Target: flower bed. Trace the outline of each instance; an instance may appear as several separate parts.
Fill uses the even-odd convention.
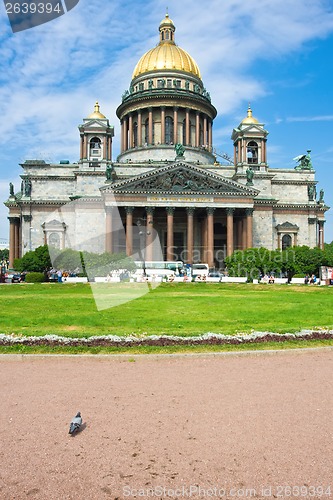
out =
[[[225,335],[221,334],[207,333],[203,335],[186,337],[166,335],[134,336],[136,335],[122,337],[113,335],[93,336],[85,338],[78,338],[64,337],[55,335],[35,336],[24,336],[0,334],[0,346],[22,345],[35,346],[44,345],[51,346],[84,346],[89,347],[102,346],[119,347],[142,346],[203,345],[244,344],[274,342],[280,342],[296,340],[333,339],[333,330],[305,330],[295,333],[289,333],[281,334],[270,332],[253,332],[249,334]]]

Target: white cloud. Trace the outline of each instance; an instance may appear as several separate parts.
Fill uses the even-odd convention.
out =
[[[307,122],[326,121],[333,121],[333,115],[319,115],[317,116],[312,116],[294,117],[290,117],[286,118],[286,121],[289,122]]]

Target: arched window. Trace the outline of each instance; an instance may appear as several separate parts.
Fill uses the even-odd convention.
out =
[[[285,234],[282,238],[282,250],[283,250],[292,246],[292,239],[291,235],[287,234]]]
[[[250,164],[258,164],[258,144],[254,141],[250,141],[247,145],[247,163]]]
[[[93,156],[100,156],[101,154],[101,139],[97,137],[93,137],[90,141],[90,155]]]
[[[174,128],[173,123],[173,118],[169,116],[166,116],[165,119],[165,143],[167,144],[171,144],[173,141]]]
[[[137,122],[134,122],[133,127],[133,146],[136,147],[138,146],[138,126]]]

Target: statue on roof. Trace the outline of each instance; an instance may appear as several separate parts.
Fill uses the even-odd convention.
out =
[[[32,184],[30,179],[26,179],[24,185],[24,193],[27,197],[31,196]]]
[[[307,150],[307,154],[300,155],[298,156],[293,159],[295,161],[299,163],[295,166],[296,171],[297,170],[313,170],[313,168],[310,154],[311,152],[311,150]]]
[[[324,190],[322,189],[320,189],[319,199],[318,202],[319,204],[323,204],[324,202]]]
[[[179,157],[183,157],[184,155],[185,150],[184,146],[180,143],[176,143],[175,146],[175,150],[178,158]]]
[[[247,181],[246,185],[253,185],[254,170],[250,167],[248,167],[246,171],[246,177]]]
[[[114,181],[115,173],[113,167],[113,165],[108,164],[106,168],[105,174],[106,176],[106,180],[109,181]]]
[[[9,183],[9,188],[10,196],[14,196],[14,186],[12,182]]]
[[[309,201],[315,201],[316,195],[316,188],[315,184],[312,184],[308,185],[308,193]]]

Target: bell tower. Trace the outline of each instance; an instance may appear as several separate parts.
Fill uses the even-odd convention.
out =
[[[268,132],[264,128],[264,124],[260,123],[252,114],[252,110],[249,104],[246,116],[237,128],[233,129],[232,138],[234,145],[234,163],[236,168],[236,172],[244,172],[249,167],[254,170],[266,171],[268,167],[267,158],[267,152],[266,145]]]
[[[98,102],[96,101],[93,113],[83,120],[83,124],[78,127],[80,132],[80,160],[79,162],[82,168],[87,169],[94,168],[94,170],[106,170],[107,165],[112,162],[112,139],[114,135],[114,127],[109,125],[109,121],[100,111],[100,107]]]

